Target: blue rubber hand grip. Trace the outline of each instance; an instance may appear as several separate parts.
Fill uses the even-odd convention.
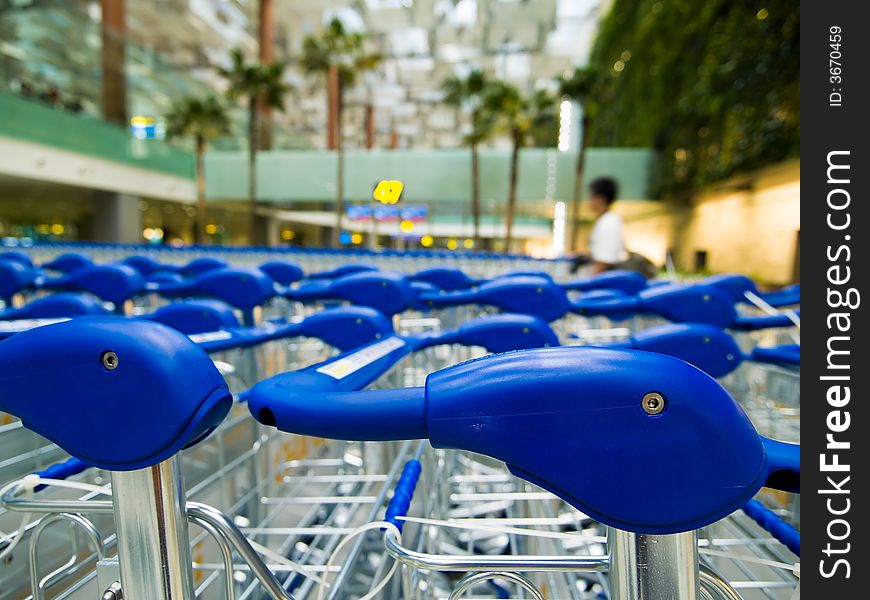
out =
[[[487,282],[474,289],[434,294],[421,294],[420,301],[431,307],[455,306],[475,303],[495,306],[506,312],[536,316],[549,322],[562,317],[569,311],[570,305],[566,292],[550,280],[540,277],[524,276],[506,277]]]
[[[0,261],[0,299],[8,301],[12,296],[33,285],[39,275],[38,271],[17,261],[11,260]]]
[[[798,557],[800,556],[800,532],[795,528],[762,504],[759,500],[752,499],[741,509],[766,531],[783,544]]]
[[[800,346],[795,344],[789,344],[775,347],[758,347],[752,350],[749,356],[752,361],[774,364],[793,366],[800,366]]]
[[[161,286],[157,291],[167,297],[180,297],[203,296],[222,300],[234,307],[243,310],[250,310],[265,303],[277,294],[276,283],[267,275],[258,269],[254,268],[228,267],[208,270],[188,280],[178,283],[171,283]]]
[[[405,389],[385,391],[366,397],[365,402],[354,402],[353,397],[343,393],[363,389],[412,352],[442,344],[462,344],[483,347],[491,352],[507,351],[558,344],[558,338],[546,322],[531,316],[505,314],[479,318],[468,322],[456,329],[418,337],[383,335],[381,339],[300,371],[280,374],[256,384],[245,396],[250,410],[257,420],[280,429],[304,422],[313,436],[315,430],[323,432],[323,437],[330,437],[329,432],[342,439],[353,439],[357,432],[368,430],[361,425],[372,419],[379,420],[384,410],[394,410],[393,420],[407,423],[416,422],[418,391]],[[320,406],[328,406],[330,402],[347,403],[340,412],[332,413],[327,421],[321,422]],[[392,439],[402,431],[400,423],[388,432],[380,431],[380,439]],[[334,311],[365,310],[358,307],[343,307]]]
[[[528,350],[482,357],[429,375],[425,389],[331,393],[314,396],[295,393],[295,385],[279,390],[258,384],[251,391],[251,410],[259,420],[285,431],[342,439],[373,440],[427,438],[437,447],[465,449],[501,459],[513,473],[550,491],[601,522],[631,532],[667,534],[696,529],[716,521],[742,507],[763,486],[792,491],[799,486],[799,447],[762,439],[740,407],[717,382],[693,366],[672,357],[646,352],[575,347]]]
[[[146,291],[153,292],[159,291],[170,284],[179,284],[185,281],[185,277],[180,272],[172,271],[157,271],[147,276],[146,283]]]
[[[452,330],[448,330],[436,335],[421,340],[425,346],[431,346],[445,344],[459,344],[467,346],[480,346],[493,353],[540,347],[554,347],[560,345],[558,337],[546,321],[530,315],[512,314],[498,314],[473,319]]]
[[[417,281],[430,283],[436,286],[439,290],[448,291],[454,291],[468,289],[478,283],[477,280],[473,279],[459,269],[444,267],[427,269],[422,270],[411,276],[412,281]]]
[[[800,283],[777,291],[760,294],[761,298],[770,305],[776,308],[799,305],[800,303]]]
[[[54,290],[75,290],[86,291],[108,302],[119,305],[143,291],[145,287],[145,281],[141,274],[131,266],[123,264],[88,265],[56,279],[45,279],[41,287]]]
[[[719,327],[702,324],[681,324],[658,325],[639,332],[627,340],[604,346],[624,347],[670,355],[685,361],[699,368],[712,377],[721,377],[735,370],[742,362],[743,354],[731,336]]]
[[[772,292],[760,292],[752,280],[745,276],[736,274],[720,274],[705,278],[699,283],[712,286],[726,293],[733,301],[748,304],[752,303],[746,298],[746,292],[750,292],[756,295],[773,307],[781,307],[800,304],[800,284],[794,285]]]
[[[367,264],[347,263],[330,270],[309,274],[307,279],[334,279],[355,273],[369,271],[378,271],[377,267]]]
[[[532,277],[547,280],[548,282],[555,283],[555,281],[551,275],[545,271],[527,270],[518,270],[516,271],[509,271],[490,280],[491,281],[495,281],[503,279],[521,277]]]
[[[153,314],[143,317],[169,326],[187,335],[205,333],[227,328],[240,327],[238,319],[230,306],[222,301],[206,299],[196,299],[169,303],[157,309]]]
[[[346,306],[323,310],[307,317],[299,323],[242,328],[237,324],[225,327],[217,326],[202,330],[217,335],[204,335],[195,340],[208,352],[215,352],[256,346],[267,342],[296,337],[308,337],[320,339],[342,351],[347,351],[389,335],[393,333],[392,322],[375,310],[363,307]],[[186,333],[200,333],[180,329]]]
[[[596,276],[577,280],[561,284],[561,287],[566,290],[582,291],[605,290],[619,291],[625,294],[636,294],[647,287],[647,280],[639,272],[624,270],[607,271]]]
[[[123,258],[122,263],[130,266],[138,271],[142,275],[147,277],[157,272],[180,272],[181,268],[175,265],[163,264],[148,256],[138,255],[134,255]]]
[[[304,272],[300,266],[286,261],[270,261],[259,265],[260,270],[267,274],[277,283],[281,285],[286,286],[301,280],[304,278]]]
[[[228,263],[222,259],[214,257],[201,257],[192,260],[181,269],[184,275],[188,277],[195,277],[211,271],[220,270],[229,267]]]
[[[15,262],[27,268],[33,268],[34,265],[30,257],[25,253],[13,250],[0,253],[0,262]]]
[[[0,312],[0,320],[25,319],[38,319],[72,317],[88,315],[105,315],[109,312],[98,299],[88,294],[69,292],[57,293],[34,300],[19,308],[10,309]]]
[[[712,275],[701,280],[697,284],[713,287],[719,290],[728,296],[734,303],[747,302],[745,292],[759,293],[755,284],[751,279],[743,275],[727,273],[723,274]]]
[[[396,390],[373,390],[362,394],[344,389],[363,388],[363,384],[350,384],[332,381],[321,373],[301,371],[293,377],[272,378],[254,386],[247,394],[248,407],[255,419],[265,425],[274,426],[283,431],[303,430],[310,436],[347,440],[384,441],[403,439],[420,439],[426,437],[425,400],[422,388],[404,388]]]
[[[418,480],[422,469],[421,463],[415,459],[410,459],[405,465],[398,481],[395,487],[394,493],[385,511],[384,521],[394,524],[401,533],[403,527],[404,521],[398,518],[406,516],[410,507]]]
[[[795,323],[787,313],[773,315],[753,315],[747,316],[743,315],[739,315],[730,327],[733,329],[741,331],[754,331],[773,328],[786,328],[795,327]],[[796,309],[795,315],[800,317],[800,311]]]
[[[683,286],[669,285],[651,287],[633,296],[582,298],[572,303],[574,311],[587,316],[605,316],[619,320],[638,314],[655,314],[673,322],[702,323],[724,327],[730,326],[737,318],[733,300],[715,287],[700,285]]]
[[[88,256],[77,253],[64,253],[41,265],[44,270],[48,270],[57,271],[63,273],[70,273],[84,267],[90,266],[94,263]]]
[[[82,472],[91,466],[73,456],[65,461],[52,465],[40,471],[33,473],[41,478],[62,480]]]
[[[100,468],[123,471],[147,467],[166,459],[210,433],[226,415],[232,403],[232,397],[222,377],[209,356],[186,336],[164,325],[148,321],[107,317],[83,317],[19,333],[0,343],[0,409],[20,418],[25,427],[54,442],[74,457]]]
[[[301,335],[317,338],[342,351],[347,351],[373,341],[393,334],[392,322],[380,312],[371,308],[359,306],[344,306],[335,308],[326,309],[305,318],[299,325]],[[272,339],[277,339],[285,336],[280,332]]]
[[[52,479],[63,480],[82,472],[91,466],[73,456],[65,461],[52,465],[40,471],[35,472],[34,474],[45,479]],[[46,485],[38,485],[33,490],[37,492],[45,489]]]
[[[285,293],[289,298],[304,302],[328,300],[340,300],[349,302],[354,305],[373,308],[386,315],[390,316],[403,312],[415,304],[416,296],[407,277],[399,273],[371,271],[367,270],[342,276],[336,279],[310,282],[294,290],[289,290]]]

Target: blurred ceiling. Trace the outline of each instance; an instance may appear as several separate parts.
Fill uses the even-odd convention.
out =
[[[363,145],[363,105],[374,104],[377,135],[397,134],[403,147],[457,147],[463,126],[455,112],[439,104],[441,82],[452,73],[463,74],[475,66],[527,90],[552,84],[552,79],[574,66],[585,64],[600,18],[612,0],[355,0],[275,0],[275,58],[288,64],[287,78],[295,90],[286,112],[274,116],[277,123],[295,131],[315,146],[324,145],[326,115],[325,82],[304,74],[297,65],[304,37],[318,32],[326,22],[337,16],[349,30],[368,33],[370,50],[379,52],[385,59],[377,71],[366,75],[346,96],[345,139],[349,148]],[[224,84],[213,69],[227,61],[227,50],[240,45],[255,55],[259,0],[128,0],[130,32],[145,46],[150,46],[219,88]]]

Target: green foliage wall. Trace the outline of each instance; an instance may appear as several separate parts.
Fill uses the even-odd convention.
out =
[[[660,191],[667,195],[683,195],[700,186],[745,171],[755,169],[799,154],[799,3],[793,0],[615,0],[608,16],[603,20],[590,60],[590,67],[601,74],[588,105],[591,118],[589,140],[593,146],[641,146],[657,148],[661,157]]]

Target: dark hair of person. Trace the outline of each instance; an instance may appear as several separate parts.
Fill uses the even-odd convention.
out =
[[[605,202],[609,206],[615,201],[618,194],[618,185],[614,179],[607,177],[603,177],[593,180],[589,185],[590,193],[593,195],[600,196]]]

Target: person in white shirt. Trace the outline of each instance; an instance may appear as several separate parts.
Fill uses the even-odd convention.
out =
[[[589,263],[593,274],[600,273],[623,263],[629,258],[623,238],[623,222],[620,216],[610,209],[615,201],[619,190],[617,184],[612,178],[602,177],[591,182],[589,186],[590,194],[589,201],[591,209],[596,216],[596,220],[594,224],[590,235],[588,255],[575,257],[574,270],[582,264]]]

